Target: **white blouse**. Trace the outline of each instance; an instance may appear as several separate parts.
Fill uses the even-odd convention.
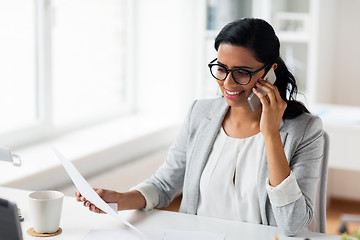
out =
[[[261,161],[264,151],[264,142],[263,135],[259,133],[248,138],[242,139],[234,138],[227,136],[222,127],[217,136],[205,167],[200,180],[200,194],[197,212],[198,215],[256,223],[261,223],[260,210],[258,196],[258,179]]]
[[[226,135],[222,127],[217,136],[200,180],[200,194],[197,215],[208,216],[257,223],[261,223],[259,202],[257,188],[260,165],[264,153],[265,145],[262,133],[243,139],[232,138]],[[284,206],[299,199],[302,195],[294,174],[291,171],[289,176],[281,182],[278,186],[274,187],[269,184],[268,177],[266,180],[266,188],[271,204],[275,206]],[[150,210],[158,206],[159,202],[159,193],[154,186],[146,182],[142,182],[129,190],[138,190],[144,197],[146,201],[146,210]]]

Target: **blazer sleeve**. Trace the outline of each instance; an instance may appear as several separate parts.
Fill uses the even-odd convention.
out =
[[[189,136],[189,131],[191,115],[196,101],[194,101],[189,110],[186,118],[177,136],[175,141],[172,145],[169,150],[166,158],[164,162],[160,168],[156,171],[154,175],[145,181],[145,183],[150,184],[154,187],[159,195],[159,203],[156,207],[163,207],[168,205],[173,200],[176,195],[182,188],[184,183],[184,179],[186,167],[186,162],[187,148]]]
[[[289,236],[295,235],[310,223],[313,217],[316,197],[317,183],[318,185],[320,174],[320,165],[324,155],[324,140],[321,119],[313,116],[308,121],[299,142],[296,145],[294,153],[289,162],[290,168],[296,179],[296,181],[301,191],[301,196],[296,200],[283,206],[271,205],[277,226],[281,229],[283,233]]]

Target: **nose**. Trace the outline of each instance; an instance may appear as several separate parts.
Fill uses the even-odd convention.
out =
[[[224,85],[229,86],[231,86],[238,85],[235,80],[234,80],[231,72],[229,72],[229,73],[224,81]]]

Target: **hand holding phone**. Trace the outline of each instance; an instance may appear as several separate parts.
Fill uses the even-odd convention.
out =
[[[252,92],[248,98],[247,100],[249,104],[252,111],[255,112],[257,109],[261,104],[261,102],[257,95],[253,92]],[[264,80],[268,80],[273,85],[276,80],[276,76],[273,68],[270,68],[270,69],[267,73],[264,78]],[[268,94],[262,90],[258,88],[255,88],[259,91],[266,96]]]

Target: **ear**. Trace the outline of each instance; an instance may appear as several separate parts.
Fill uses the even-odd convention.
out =
[[[278,63],[274,63],[272,66],[273,70],[276,70],[278,65],[276,64]]]

